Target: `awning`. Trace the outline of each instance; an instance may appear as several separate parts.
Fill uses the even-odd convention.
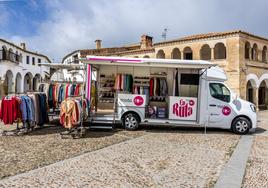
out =
[[[84,63],[95,65],[102,65],[123,66],[133,66],[146,67],[175,68],[199,69],[204,69],[212,67],[217,65],[210,62],[201,60],[187,60],[167,59],[161,59],[141,58],[137,58],[117,57],[113,57],[107,56],[109,57],[101,56],[88,56],[85,58],[80,60]]]
[[[83,64],[59,64],[53,63],[55,64],[51,63],[41,63],[38,65],[45,66],[55,69],[59,69],[74,70],[83,70],[85,69],[85,65]]]

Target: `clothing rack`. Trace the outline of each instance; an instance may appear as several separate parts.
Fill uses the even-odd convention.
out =
[[[80,65],[72,64],[65,65],[61,64],[62,65],[43,64],[43,65],[48,67],[52,67],[57,70],[63,69],[70,70],[83,70],[84,74],[85,76],[86,74],[86,65],[84,64]],[[84,130],[83,123],[83,119],[82,117],[80,124],[81,125],[75,128],[77,129],[75,129],[61,133],[61,137],[64,138],[66,137],[64,136],[72,135],[73,138],[78,138],[82,137],[85,131]],[[62,81],[55,81],[53,80],[49,82],[42,82],[39,84],[52,84],[57,83],[62,84],[66,83],[67,84],[84,84],[85,87],[86,83],[86,79],[83,79],[83,82],[66,80]],[[82,94],[83,95],[79,96],[82,100],[85,99],[85,93],[83,89],[82,90]],[[83,111],[81,114],[83,118]],[[74,97],[72,96],[67,96],[70,97]],[[76,95],[75,97],[77,97]],[[83,103],[82,104],[83,106]]]
[[[83,109],[80,114],[80,125],[70,129],[70,130],[62,132],[63,133],[60,133],[62,139],[65,139],[69,137],[70,136],[75,139],[80,138],[84,135],[85,131],[85,127],[83,125],[83,118],[84,114]],[[69,96],[65,99],[73,98],[77,98],[82,100],[82,110],[83,108],[83,95],[78,95],[80,96]]]
[[[20,120],[22,119],[18,119],[14,122],[16,123],[16,128],[15,130],[5,131],[2,132],[2,136],[18,136],[26,134],[31,132],[37,129],[36,126],[36,121],[25,121],[27,122]],[[46,94],[43,92],[33,92],[27,91],[29,92],[16,92],[18,93],[13,92],[7,95],[6,97],[13,97],[28,96],[29,94],[33,94],[37,93]],[[42,126],[40,126],[39,129],[44,127]],[[22,123],[22,125],[20,128],[20,123]]]

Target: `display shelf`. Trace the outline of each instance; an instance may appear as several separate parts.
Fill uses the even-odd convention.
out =
[[[149,84],[145,84],[137,83],[132,84],[135,86],[145,86],[149,87],[151,85]]]

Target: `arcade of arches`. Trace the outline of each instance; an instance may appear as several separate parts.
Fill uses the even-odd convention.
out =
[[[2,85],[2,92],[0,93],[1,97],[3,95],[7,95],[13,93],[20,93],[30,91],[37,91],[38,89],[38,84],[40,83],[41,79],[41,75],[39,74],[37,74],[33,77],[32,73],[29,72],[22,76],[21,73],[13,74],[14,73],[10,70],[7,70],[6,75],[5,73],[4,79]],[[1,82],[0,84],[0,89],[1,87]]]
[[[217,60],[226,59],[226,47],[224,43],[220,42],[219,42],[212,46],[207,45],[209,44],[205,44],[200,48],[199,52],[199,56],[200,55],[198,59],[205,60]],[[195,53],[190,46],[186,46],[185,48],[179,49],[178,47],[174,47],[170,55],[171,58],[174,59],[183,59],[192,60],[194,56],[194,52]],[[166,52],[162,49],[161,49],[157,51],[156,58],[163,59],[167,58],[166,57]]]
[[[259,80],[258,77],[256,75],[250,74],[249,76],[248,74],[246,89],[246,100],[247,100],[255,104],[258,110],[267,110],[268,108],[268,74],[264,74]]]

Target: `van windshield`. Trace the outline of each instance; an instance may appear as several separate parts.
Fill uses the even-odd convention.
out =
[[[219,83],[211,83],[209,84],[210,92],[210,93],[212,97],[225,102],[230,102],[230,92],[228,88],[223,84]]]

